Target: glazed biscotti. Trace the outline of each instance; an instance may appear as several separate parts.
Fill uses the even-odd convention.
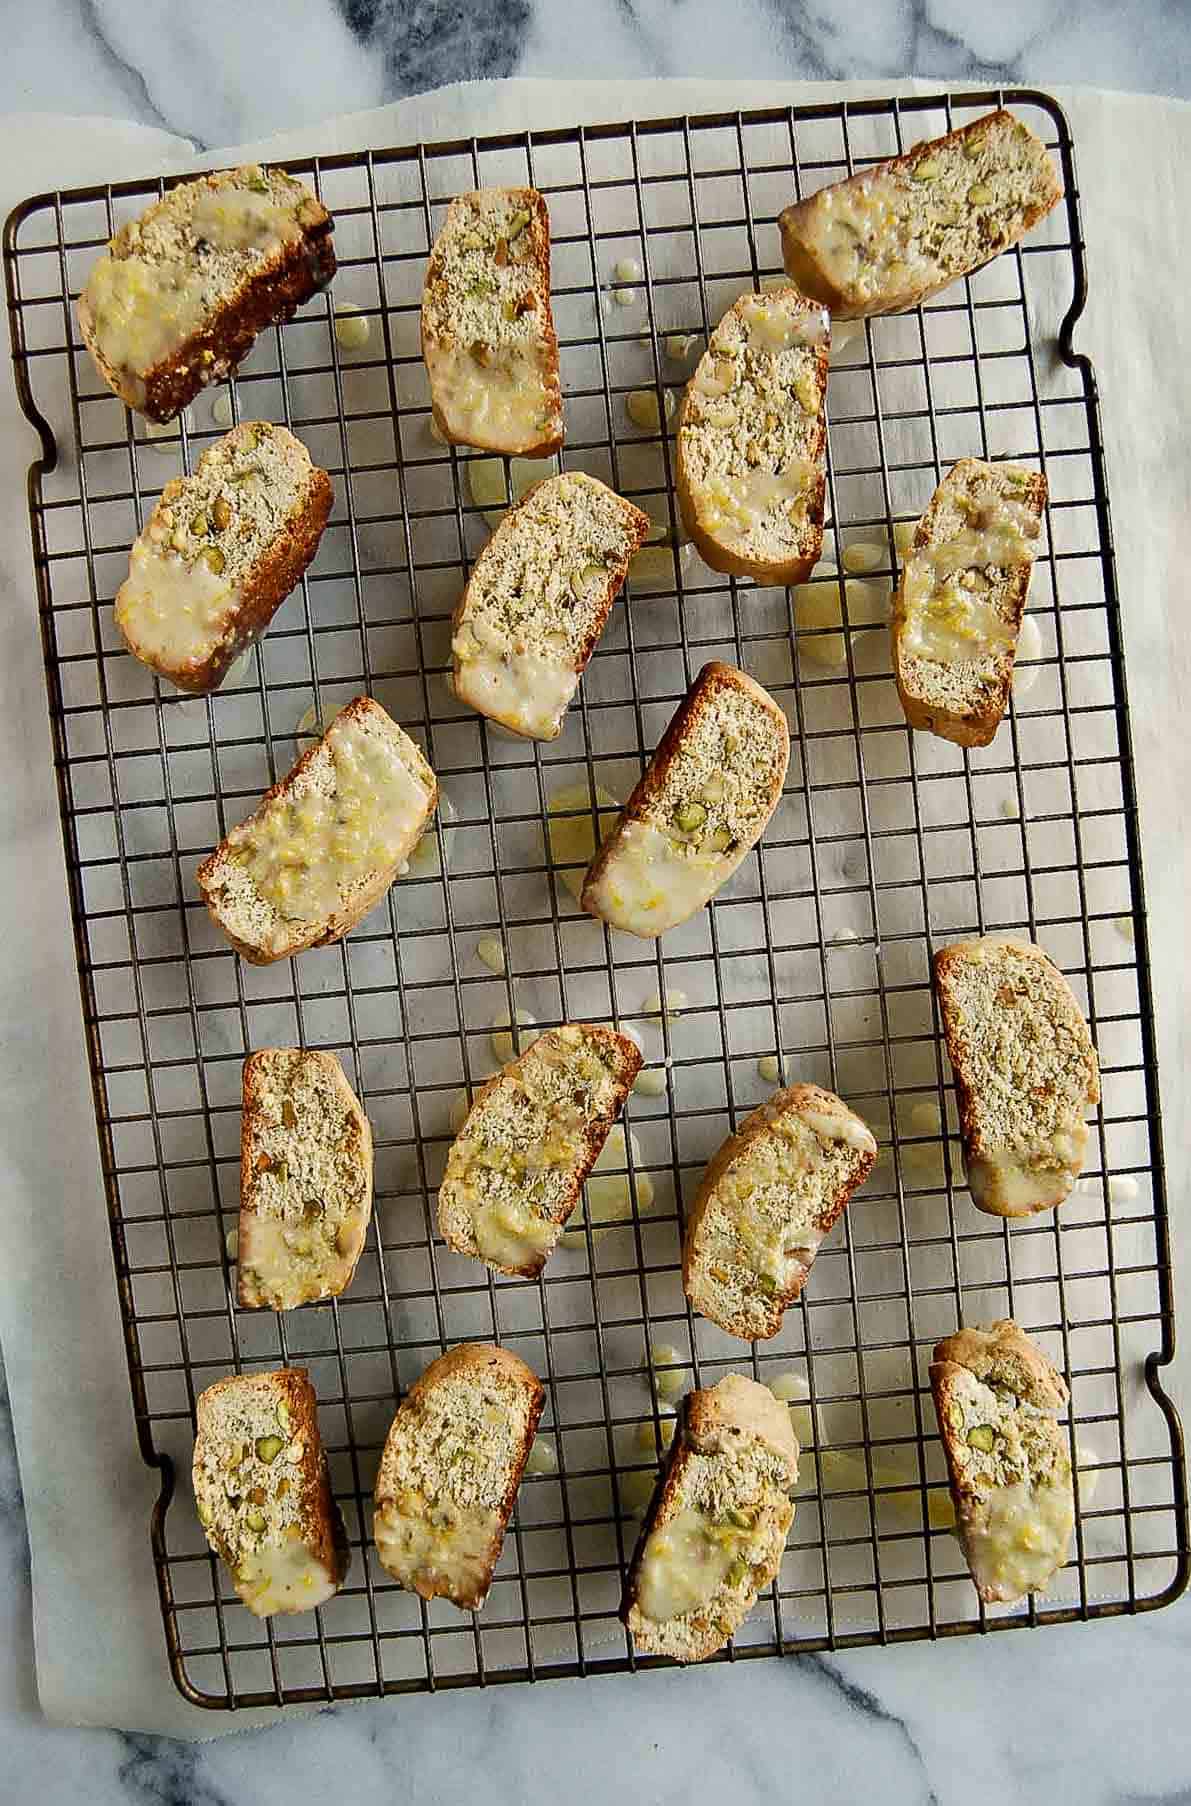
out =
[[[231,831],[197,871],[198,888],[214,920],[236,948],[250,963],[265,964],[341,938],[384,896],[428,824],[437,803],[437,780],[418,748],[376,701],[359,696],[337,714],[321,740],[300,757],[286,778],[269,791],[251,817]]]
[[[450,1151],[438,1198],[438,1227],[450,1247],[508,1275],[535,1277],[554,1248],[639,1071],[642,1056],[634,1042],[603,1025],[567,1024],[542,1036],[480,1089]]]
[[[873,1165],[878,1147],[868,1126],[835,1095],[812,1085],[794,1084],[751,1113],[710,1162],[689,1212],[683,1257],[684,1290],[694,1310],[742,1340],[767,1339],[779,1331],[785,1309],[803,1290],[818,1248]]]
[[[731,1373],[709,1390],[694,1390],[684,1399],[679,1425],[635,1549],[620,1611],[638,1654],[665,1655],[683,1663],[705,1660],[726,1643],[778,1572],[794,1511],[792,1496],[797,1481],[799,1448],[787,1408],[764,1385]]]
[[[676,483],[685,525],[705,562],[720,572],[751,576],[765,585],[803,582],[820,555],[823,531],[826,433],[825,406],[830,330],[825,310],[791,287],[743,296],[722,318],[685,392],[677,438]]]
[[[477,559],[452,624],[453,687],[457,698],[523,737],[553,740],[561,731],[564,715],[602,632],[633,555],[649,530],[649,517],[590,475],[571,472],[536,483],[505,517]]]
[[[917,527],[902,569],[892,611],[893,666],[901,702],[910,726],[966,746],[984,746],[993,739],[1007,705],[1019,637],[1047,493],[1046,476],[1019,466],[964,459],[954,465],[940,484]]]
[[[315,554],[333,502],[328,473],[313,465],[305,446],[283,427],[257,421],[242,423],[202,454],[194,475],[167,482],[161,498],[131,550],[129,575],[116,594],[115,624],[134,656],[183,690],[200,694],[216,687],[240,652],[262,633]]]
[[[77,307],[80,330],[104,381],[129,407],[160,423],[173,418],[206,384],[227,376],[247,353],[263,327],[287,317],[333,278],[336,267],[331,216],[306,185],[282,171],[249,165],[182,183],[117,232],[89,276]]]
[[[340,1512],[332,1496],[317,1421],[315,1392],[303,1367],[233,1375],[207,1388],[197,1399],[193,1481],[197,1512],[211,1548],[227,1563],[238,1597],[258,1617],[302,1612],[324,1604],[341,1587],[350,1559]]]
[[[828,306],[834,317],[853,318],[908,310],[1012,246],[1062,199],[1063,189],[1056,167],[1039,139],[1010,112],[1000,109],[938,139],[918,144],[913,150],[825,188],[784,210],[779,218],[785,269],[803,292]]]
[[[581,894],[582,909],[615,927],[643,938],[654,938],[684,921],[706,905],[737,868],[763,832],[780,798],[789,759],[789,730],[783,711],[762,687],[737,668],[713,661],[702,669],[676,713],[616,825],[589,868]]]
[[[1099,1102],[1098,1063],[1086,1023],[1067,981],[1038,946],[994,935],[941,948],[934,956],[934,976],[947,1048],[956,1079],[961,1134],[968,1185],[975,1205],[991,1214],[1019,1218],[1058,1206],[1070,1192],[1082,1168],[1088,1136],[1085,1112]]]
[[[545,1398],[543,1388],[531,1369],[515,1355],[492,1344],[460,1345],[433,1362],[409,1391],[395,1415],[382,1454],[375,1491],[374,1539],[381,1566],[402,1586],[429,1600],[441,1596],[462,1609],[477,1610],[484,1604]]]
[[[533,188],[491,188],[464,194],[452,201],[431,252],[424,289],[421,324],[423,354],[429,378],[434,419],[446,440],[511,455],[545,456],[558,450],[564,436],[557,341],[550,304],[550,243],[548,211],[543,197]]]
[[[963,1329],[936,1345],[930,1380],[946,1458],[959,1538],[981,1600],[1008,1603],[1045,1589],[1053,1574],[1066,1563],[1074,1521],[1072,1471],[1066,1431],[1056,1418],[1068,1402],[1068,1387],[1053,1366],[1013,1321],[1005,1319],[987,1329]]]
[[[242,1083],[241,1186],[237,1257],[238,1301],[243,1307],[288,1310],[310,1301],[341,1294],[350,1281],[362,1250],[372,1207],[372,1141],[369,1123],[335,1056],[325,1051],[288,1048],[256,1051],[245,1060]]]

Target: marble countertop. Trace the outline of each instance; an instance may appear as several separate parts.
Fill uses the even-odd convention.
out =
[[[0,1374],[0,1799],[20,1801],[232,1806],[313,1799],[333,1791],[356,1806],[413,1795],[420,1803],[482,1797],[518,1802],[571,1792],[582,1771],[585,1798],[647,1800],[785,1797],[852,1799],[873,1793],[891,1802],[1135,1802],[1191,1798],[1191,1718],[1185,1708],[1191,1601],[1153,1617],[933,1648],[927,1645],[719,1669],[713,1711],[691,1675],[674,1673],[406,1700],[337,1710],[205,1746],[128,1733],[50,1729],[39,1717],[33,1683],[28,1558],[19,1480]],[[250,11],[212,0],[200,12],[163,0],[151,35],[137,0],[44,0],[13,25],[0,78],[0,110],[97,113],[165,126],[202,146],[231,143],[468,76],[686,74],[871,78],[913,71],[954,83],[1074,81],[1191,97],[1191,9],[1159,0],[989,7],[967,0],[905,0],[881,9],[823,0],[814,9],[782,0],[587,0],[583,44],[576,44],[573,7],[539,1],[307,0],[297,40],[277,51],[299,10],[266,0]]]

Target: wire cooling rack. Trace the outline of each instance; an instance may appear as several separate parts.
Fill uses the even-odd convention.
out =
[[[1138,1611],[1174,1598],[1188,1578],[1182,1434],[1157,1372],[1172,1354],[1173,1324],[1147,958],[1118,613],[1094,375],[1071,345],[1086,286],[1071,138],[1061,110],[1044,94],[1018,92],[866,102],[532,133],[295,163],[336,215],[337,281],[161,434],[106,393],[79,341],[73,302],[105,240],[164,186],[126,183],[30,199],[7,222],[5,260],[18,392],[43,445],[28,481],[37,590],[87,1037],[139,1443],[161,1478],[151,1531],[170,1665],[181,1692],[210,1708],[327,1699],[632,1667],[615,1608],[638,1526],[627,1508],[657,1464],[674,1387],[734,1370],[802,1376],[804,1453],[794,1528],[778,1581],[721,1660]],[[1023,245],[912,314],[872,322],[832,356],[828,559],[857,539],[882,549],[866,588],[826,578],[843,620],[793,633],[787,593],[717,576],[679,543],[669,438],[632,425],[624,400],[644,386],[666,411],[690,370],[665,353],[668,334],[705,334],[732,299],[780,267],[776,215],[789,199],[1004,101],[1047,139],[1063,166],[1068,198]],[[649,509],[669,539],[631,579],[556,743],[512,743],[454,701],[447,687],[450,611],[489,524],[473,500],[469,456],[432,437],[417,318],[426,254],[449,197],[466,187],[530,181],[548,198],[567,422],[566,467],[588,469]],[[422,742],[449,800],[412,872],[345,942],[262,970],[241,963],[210,925],[193,882],[197,862],[294,760],[311,716],[366,690]],[[284,420],[333,474],[337,507],[314,564],[247,662],[208,700],[168,694],[118,643],[110,607],[131,543],[165,481],[222,431],[224,414]],[[540,1281],[506,1282],[443,1248],[433,1203],[461,1093],[495,1068],[490,1025],[513,1012],[634,1024],[665,1090],[630,1100],[627,1136]],[[961,1180],[954,1103],[929,982],[931,947],[988,928],[1036,937],[1072,978],[1101,1054],[1104,1095],[1085,1180],[1059,1213],[1010,1227],[975,1210]],[[782,701],[795,733],[788,787],[765,838],[712,908],[653,946],[614,935],[579,912],[571,892],[605,803],[625,797],[691,677],[713,656],[743,665]],[[905,728],[891,676],[885,618],[897,522],[917,516],[947,464],[966,453],[1041,463],[1051,494],[1015,702],[991,747],[968,752]],[[542,1375],[557,1472],[527,1477],[486,1610],[474,1619],[396,1589],[370,1551],[368,1497],[396,1397],[445,1345],[495,1336]],[[688,1312],[680,1285],[682,1202],[727,1131],[769,1091],[778,1054],[786,1074],[831,1085],[871,1122],[884,1150],[774,1340],[748,1349]],[[1012,1313],[1068,1372],[1080,1511],[1072,1561],[1044,1600],[982,1611],[946,1522],[944,1472],[925,1376],[933,1341],[958,1325]],[[282,1316],[238,1310],[226,1237],[237,1221],[240,1063],[251,1048],[297,1042],[339,1052],[375,1128],[377,1209],[364,1259],[344,1298]],[[195,1520],[188,1479],[195,1395],[226,1372],[286,1360],[307,1364],[355,1559],[344,1591],[318,1614],[259,1623],[237,1603]],[[331,328],[345,301],[371,323],[368,346],[346,353]],[[495,975],[475,953],[481,937],[501,942],[508,968]],[[662,1343],[677,1380],[646,1359]]]

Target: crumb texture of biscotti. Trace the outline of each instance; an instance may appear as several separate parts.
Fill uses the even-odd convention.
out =
[[[1018,465],[962,459],[945,475],[919,524],[902,569],[892,611],[893,664],[900,697],[910,725],[962,745],[986,745],[993,739],[1008,701],[1018,641],[1047,494],[1046,477]]]
[[[239,1599],[258,1617],[302,1612],[324,1604],[340,1589],[351,1557],[340,1513],[332,1495],[316,1417],[317,1397],[304,1368],[238,1374],[211,1385],[198,1397],[192,1474],[197,1513],[211,1548],[227,1563]]]
[[[1039,946],[994,935],[941,948],[935,955],[935,979],[947,1049],[956,1078],[961,1135],[969,1189],[976,1206],[996,1216],[1022,1217],[1057,1206],[1068,1196],[1082,1168],[1088,1137],[1087,1110],[1099,1102],[1098,1063],[1086,1022],[1067,981]]]
[[[555,1246],[640,1069],[641,1053],[632,1041],[605,1025],[566,1024],[539,1037],[526,1051],[481,1088],[449,1153],[437,1203],[440,1230],[451,1249],[481,1260],[496,1272],[531,1277],[539,1272]]]
[[[649,517],[592,476],[570,471],[535,484],[502,521],[477,560],[452,624],[453,688],[458,699],[525,738],[554,739],[561,731],[564,716],[624,581],[629,561],[649,530]]]
[[[794,1084],[751,1113],[710,1162],[688,1215],[683,1261],[684,1289],[693,1309],[729,1333],[746,1340],[765,1339],[778,1333],[785,1309],[803,1290],[818,1248],[873,1165],[878,1147],[869,1127],[837,1096],[814,1085]]]
[[[532,188],[490,188],[460,195],[451,202],[428,263],[422,307],[422,350],[429,378],[434,419],[447,441],[502,453],[544,456],[559,450],[564,435],[557,341],[550,303],[550,235],[548,210],[542,195]]]
[[[203,453],[193,476],[171,479],[131,551],[129,574],[116,593],[115,623],[133,655],[180,688],[200,694],[217,686],[241,650],[262,633],[315,554],[334,498],[327,472],[313,465],[305,446],[284,428],[257,421],[242,423]]]
[[[938,139],[922,142],[907,153],[828,186],[783,211],[779,218],[785,269],[802,290],[828,306],[837,317],[854,318],[906,310],[978,268],[1015,243],[1057,204],[1064,194],[1059,174],[1045,147],[1024,122],[1002,108]]]
[[[342,937],[383,897],[427,826],[437,802],[437,780],[417,746],[374,699],[359,696],[337,714],[318,743],[301,756],[286,778],[269,792],[252,816],[230,832],[198,870],[198,887],[215,922],[250,963],[266,963]]]
[[[416,1382],[394,1416],[382,1454],[375,1491],[374,1539],[381,1566],[403,1587],[429,1600],[442,1596],[463,1609],[477,1610],[484,1604],[544,1401],[544,1391],[534,1372],[514,1354],[491,1344],[460,1345],[433,1362]]]
[[[173,417],[205,385],[228,374],[265,326],[286,316],[331,280],[336,268],[330,215],[305,184],[283,171],[249,164],[182,183],[118,230],[89,276],[78,305],[81,333],[105,382],[127,405],[160,422]]]
[[[948,1468],[960,1542],[981,1599],[988,1603],[1010,1603],[1045,1589],[1053,1574],[1067,1562],[1075,1512],[1068,1434],[1056,1418],[1068,1402],[1067,1383],[1013,1320],[1003,1320],[986,1329],[963,1329],[935,1346],[930,1380]]]
[[[368,1120],[333,1053],[288,1047],[251,1053],[244,1065],[240,1205],[237,1258],[239,1304],[244,1307],[288,1310],[307,1302],[341,1294],[349,1284],[362,1251],[372,1208],[372,1139]]]
[[[666,1466],[643,1525],[627,1579],[621,1614],[638,1654],[667,1656],[682,1663],[703,1661],[724,1646],[778,1572],[794,1512],[792,1495],[797,1482],[799,1449],[787,1409],[760,1383],[731,1373],[711,1389],[688,1393]]]
[[[830,329],[826,311],[791,287],[742,296],[722,318],[686,390],[677,439],[677,489],[685,523],[703,559],[715,569],[771,583],[798,583],[808,576],[821,551],[824,507],[826,432],[825,405]]]
[[[590,866],[581,893],[582,908],[612,926],[646,939],[657,937],[700,911],[735,871],[762,834],[780,798],[789,759],[789,728],[781,708],[759,684],[736,668],[713,661],[702,669],[675,715],[617,823]]]

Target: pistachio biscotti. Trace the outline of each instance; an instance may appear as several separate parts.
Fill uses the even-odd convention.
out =
[[[1064,194],[1059,174],[1044,146],[1022,121],[1003,109],[814,193],[784,210],[779,217],[785,269],[804,292],[828,306],[835,317],[853,318],[909,310],[952,282],[966,276],[1015,243],[1057,204]]]
[[[910,726],[966,746],[986,746],[994,737],[1008,701],[1016,652],[1047,494],[1046,476],[1017,465],[962,459],[947,473],[918,524],[901,572],[892,610],[893,667],[901,702]]]
[[[580,897],[583,909],[614,927],[644,938],[653,938],[684,921],[706,905],[737,868],[763,832],[780,798],[789,759],[789,730],[783,711],[762,687],[737,668],[713,661],[702,669],[676,713],[616,825],[589,867]]]
[[[1099,1102],[1098,1062],[1086,1022],[1067,981],[1037,945],[992,935],[940,948],[934,959],[934,976],[947,1048],[956,1079],[961,1136],[968,1184],[975,1205],[993,1215],[1021,1217],[1058,1206],[1071,1191],[1082,1167],[1089,1133],[1084,1113]]]
[[[104,381],[128,406],[161,423],[174,417],[206,384],[229,375],[265,326],[285,318],[331,280],[336,268],[331,215],[305,184],[280,170],[248,165],[182,183],[117,232],[89,276],[78,305],[79,328]]]
[[[666,1655],[682,1663],[704,1660],[725,1644],[778,1573],[794,1511],[792,1495],[797,1481],[799,1448],[788,1411],[764,1385],[731,1373],[710,1389],[693,1391],[684,1399],[678,1428],[636,1546],[624,1592],[621,1615],[639,1654]]]
[[[384,896],[428,824],[437,803],[437,782],[419,748],[375,700],[358,696],[335,716],[322,739],[300,757],[286,778],[269,790],[254,814],[231,831],[197,871],[198,888],[214,920],[236,948],[250,963],[265,964],[341,938]]]
[[[1056,1417],[1068,1402],[1068,1387],[1048,1359],[1010,1319],[985,1329],[964,1329],[938,1343],[930,1369],[930,1381],[946,1458],[959,1539],[981,1600],[1008,1603],[1042,1590],[1067,1560],[1074,1521],[1073,1481],[1067,1433]]]
[[[447,441],[511,455],[547,456],[562,446],[563,426],[558,350],[550,302],[550,239],[548,210],[542,195],[532,188],[490,188],[460,195],[452,201],[431,252],[425,283],[421,321],[422,349],[430,384],[434,420]]]
[[[411,1389],[395,1415],[382,1453],[375,1490],[374,1540],[382,1567],[402,1586],[429,1600],[441,1596],[463,1609],[478,1610],[485,1602],[544,1401],[544,1389],[530,1368],[513,1353],[491,1344],[460,1345],[431,1363]]]
[[[572,471],[535,484],[501,522],[477,560],[453,621],[453,689],[460,700],[524,737],[554,739],[626,576],[629,561],[649,530],[649,517],[590,475]]]
[[[683,1286],[692,1308],[731,1334],[746,1340],[770,1338],[780,1330],[784,1311],[803,1290],[818,1248],[873,1165],[878,1147],[867,1125],[835,1095],[812,1085],[794,1084],[751,1113],[710,1162],[689,1212],[683,1257]]]
[[[238,654],[265,629],[314,556],[332,506],[333,492],[327,472],[313,465],[305,446],[284,428],[258,421],[242,423],[204,452],[193,475],[170,481],[131,550],[129,574],[116,594],[115,624],[134,656],[180,688],[200,694],[217,686]]]
[[[237,1255],[239,1304],[248,1308],[292,1309],[308,1301],[339,1295],[349,1284],[362,1250],[372,1207],[372,1141],[369,1122],[333,1053],[288,1047],[252,1053],[244,1063],[241,1150],[241,1191]]]
[[[226,1562],[241,1601],[258,1617],[305,1611],[324,1604],[341,1587],[350,1559],[341,1516],[332,1495],[316,1417],[316,1395],[304,1368],[285,1369],[239,1374],[213,1384],[197,1398],[197,1430],[193,1459],[193,1485],[198,1515],[212,1549]]]
[[[677,438],[676,481],[684,522],[703,559],[716,571],[751,576],[765,584],[795,584],[807,578],[821,551],[824,512],[826,432],[825,405],[830,329],[825,309],[791,287],[743,296],[722,318],[685,392]]]
[[[451,1249],[480,1259],[497,1272],[531,1278],[541,1271],[577,1202],[583,1185],[640,1070],[641,1054],[634,1042],[605,1025],[568,1024],[543,1035],[480,1089],[450,1150],[438,1198],[438,1226]]]

